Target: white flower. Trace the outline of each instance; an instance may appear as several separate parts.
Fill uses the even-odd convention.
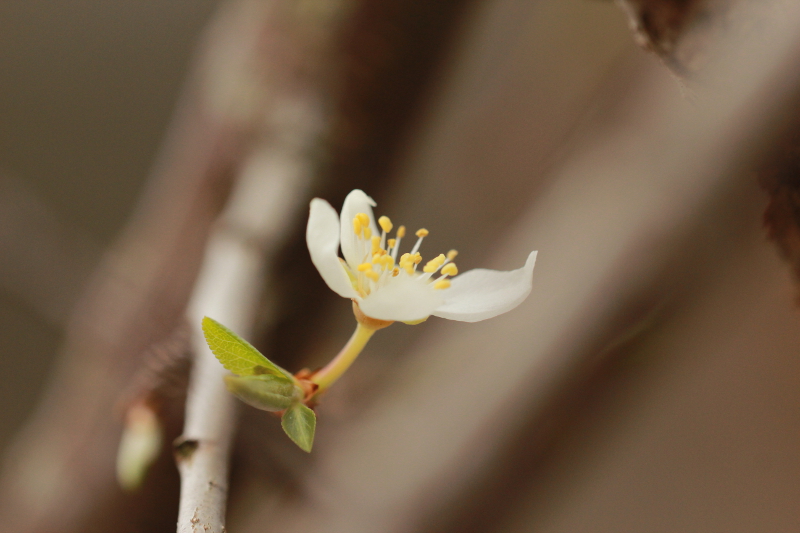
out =
[[[531,252],[523,268],[511,271],[475,269],[453,278],[458,272],[453,260],[457,253],[453,250],[438,256],[423,266],[419,248],[428,230],[422,229],[417,232],[418,239],[412,249],[398,258],[401,241],[405,235],[405,227],[399,226],[394,238],[388,238],[393,226],[388,217],[380,217],[377,225],[371,208],[377,204],[361,190],[353,190],[344,201],[340,218],[327,201],[317,198],[311,201],[306,237],[312,261],[329,287],[340,296],[354,300],[365,315],[379,320],[413,322],[421,321],[432,315],[448,319],[472,322],[488,319],[511,310],[525,300],[531,290],[532,276],[537,252]],[[338,257],[340,243],[344,261]]]

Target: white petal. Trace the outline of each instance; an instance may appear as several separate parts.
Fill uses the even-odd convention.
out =
[[[469,322],[475,322],[491,318],[511,310],[523,302],[531,291],[533,273],[537,252],[533,251],[529,256],[524,267],[511,271],[499,271],[484,269],[476,269],[468,271],[454,278],[451,283],[451,287],[442,291],[445,295],[445,303],[434,311],[433,315],[448,319]]]
[[[328,286],[339,295],[348,298],[354,298],[357,294],[351,283],[348,275],[338,256],[339,242],[339,218],[335,210],[325,201],[315,197],[310,203],[310,211],[306,234],[307,243],[311,258],[313,263]]]
[[[429,283],[412,278],[402,273],[396,277],[392,278],[387,285],[378,289],[359,302],[360,308],[367,316],[381,320],[412,321],[421,320],[427,317],[444,302],[443,290],[435,290]]]
[[[370,225],[373,235],[381,235],[375,222],[372,207],[376,205],[373,199],[364,193],[362,190],[356,189],[349,193],[344,202],[341,213],[341,248],[345,259],[350,266],[355,269],[364,259],[361,252],[357,249],[356,244],[357,240],[353,228],[352,221],[358,213],[366,213],[370,219]]]

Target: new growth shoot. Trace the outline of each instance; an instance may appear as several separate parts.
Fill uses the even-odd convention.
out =
[[[225,377],[228,389],[243,401],[256,408],[281,413],[283,430],[302,449],[311,452],[316,424],[315,408],[321,394],[333,385],[353,363],[376,331],[399,321],[409,324],[419,324],[432,315],[453,320],[472,322],[488,319],[511,310],[524,301],[531,289],[532,275],[537,252],[531,252],[522,268],[511,271],[476,269],[460,274],[454,260],[458,254],[454,249],[424,262],[419,250],[430,231],[423,228],[415,232],[416,240],[410,251],[400,254],[401,245],[406,236],[406,226],[399,226],[392,238],[393,222],[386,216],[375,219],[372,210],[376,203],[361,190],[353,190],[345,200],[340,217],[326,201],[316,198],[311,201],[306,237],[311,259],[328,286],[340,296],[350,299],[357,323],[355,331],[343,349],[323,368],[313,372],[305,369],[294,375],[272,363],[247,342],[211,318],[203,319],[203,331],[210,348],[221,363],[235,375]],[[343,258],[339,257],[340,246]]]

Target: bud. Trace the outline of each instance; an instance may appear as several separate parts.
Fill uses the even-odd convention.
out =
[[[161,448],[163,430],[157,416],[153,409],[145,401],[134,403],[127,411],[121,439],[118,451],[116,468],[118,481],[122,488],[129,491],[137,489],[142,483],[149,468],[157,458]]]

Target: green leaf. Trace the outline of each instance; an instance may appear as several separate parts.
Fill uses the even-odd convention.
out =
[[[314,437],[316,422],[316,417],[314,411],[298,401],[286,410],[282,417],[281,423],[285,432],[293,442],[306,452],[310,452],[312,448]]]
[[[216,357],[225,368],[235,374],[242,376],[268,374],[285,377],[294,382],[293,375],[271,362],[250,344],[229,329],[218,322],[208,317],[204,317],[202,323],[202,329],[207,343]]]
[[[241,377],[229,375],[224,377],[226,385],[229,391],[247,404],[262,410],[271,411],[282,411],[303,398],[303,390],[284,376],[268,375],[241,376]]]

